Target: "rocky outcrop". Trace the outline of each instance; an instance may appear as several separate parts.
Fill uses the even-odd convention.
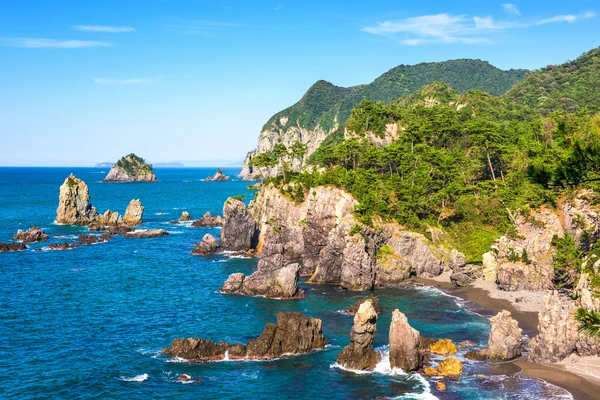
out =
[[[262,334],[257,338],[249,342],[247,346],[240,344],[218,343],[207,340],[194,338],[184,339],[175,339],[169,348],[163,349],[162,352],[167,355],[184,359],[193,362],[223,359],[227,357],[234,359],[244,358],[249,359],[270,359],[280,357],[284,355],[301,354],[324,348],[327,342],[322,333],[322,320],[308,317],[298,313],[281,312],[277,316],[277,324],[266,324]]]
[[[191,221],[192,219],[188,211],[183,211],[179,219],[179,221]]]
[[[237,251],[247,251],[255,246],[257,230],[256,223],[252,215],[244,203],[240,200],[234,198],[230,198],[224,203],[223,214],[223,224],[221,232],[220,244],[224,250]]]
[[[39,227],[32,227],[26,231],[20,230],[13,236],[13,240],[20,241],[23,243],[32,243],[43,242],[47,240],[49,236]]]
[[[233,273],[228,278],[223,284],[220,290],[220,292],[228,294],[235,293],[240,293],[242,289],[244,278],[244,273]]]
[[[449,339],[439,339],[438,341],[430,345],[429,350],[432,353],[442,355],[449,355],[457,353],[457,349],[455,344]]]
[[[196,245],[192,251],[192,254],[197,255],[204,255],[211,254],[217,251],[218,247],[218,242],[213,236],[209,234],[205,234],[201,242]]]
[[[427,376],[438,376],[456,378],[460,377],[463,371],[463,367],[461,361],[452,357],[444,359],[436,368],[425,368],[423,372]]]
[[[140,200],[131,200],[126,210],[123,220],[124,223],[129,226],[134,226],[142,223],[144,208]]]
[[[70,244],[66,242],[62,242],[64,243],[53,243],[49,245],[44,248],[45,250],[60,251],[68,250],[73,249],[78,246],[75,245],[77,244]]]
[[[370,301],[363,302],[354,317],[354,323],[350,335],[351,343],[345,347],[336,359],[337,363],[342,367],[353,370],[373,370],[380,359],[380,354],[373,350],[373,342],[376,331],[377,312]]]
[[[518,237],[514,238],[503,236],[494,243],[490,252],[483,255],[483,270],[486,278],[497,279],[500,288],[508,291],[521,290],[543,290],[551,288],[554,275],[552,249],[552,239],[555,234],[560,237],[564,235],[564,230],[557,214],[547,210],[533,211],[528,217],[520,216],[516,219]]]
[[[419,351],[420,333],[409,325],[408,321],[405,315],[397,309],[393,311],[389,334],[389,352],[390,364],[392,368],[399,368],[406,372],[414,371],[420,368],[422,364],[422,358]]]
[[[574,238],[579,248],[588,251],[594,243],[600,238],[600,219],[591,199],[595,199],[596,195],[593,191],[584,189],[579,192],[571,199],[563,203],[560,209],[562,213],[565,230]]]
[[[510,360],[521,356],[522,338],[522,330],[516,320],[512,318],[509,311],[504,310],[490,319],[491,329],[487,348],[466,353],[465,357],[470,359],[481,360],[504,361]]]
[[[27,249],[27,246],[23,243],[4,243],[0,242],[0,253],[7,252],[19,251],[23,251]]]
[[[379,303],[379,302],[377,297],[372,295],[365,298],[359,300],[352,305],[347,309],[343,312],[350,315],[355,315],[358,310],[360,307],[360,305],[366,301],[370,301],[372,304],[377,314],[379,315],[384,311]]]
[[[56,222],[63,224],[86,225],[92,223],[98,218],[99,214],[90,202],[90,197],[88,187],[85,182],[71,174],[60,187],[59,204],[57,211]]]
[[[126,234],[135,230],[133,227],[128,226],[124,226],[120,225],[122,226],[109,226],[106,228],[111,235],[122,235]]]
[[[234,283],[240,279],[238,274],[234,278],[230,277],[220,290],[225,293],[237,293],[254,296],[263,296],[271,298],[289,299],[294,298],[300,298],[304,296],[304,292],[298,287],[300,265],[296,263],[286,263],[285,248],[286,235],[285,231],[279,232],[271,229],[261,255],[256,272],[247,277],[243,277],[241,287],[236,290],[230,290],[231,287],[235,287]]]
[[[455,284],[456,286],[463,287],[470,283],[474,281],[483,279],[484,275],[483,271],[481,266],[469,264],[467,264],[460,267],[455,268],[452,273],[450,277],[451,282]]]
[[[209,182],[222,181],[230,181],[231,179],[230,177],[225,175],[221,170],[222,169],[218,169],[216,173],[213,175],[206,178],[205,177],[205,181]]]
[[[209,227],[220,226],[224,223],[221,217],[217,215],[218,216],[212,216],[210,212],[206,212],[200,219],[192,222],[191,226],[194,227]]]
[[[170,235],[168,234],[170,233],[165,230],[161,229],[151,229],[147,230],[135,231],[125,233],[124,237],[129,238],[151,238]]]
[[[151,165],[147,164],[143,158],[139,157],[132,153],[121,158],[111,169],[103,181],[104,182],[158,182],[158,180],[154,173]]]

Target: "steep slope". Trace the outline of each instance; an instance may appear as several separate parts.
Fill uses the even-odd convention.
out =
[[[600,110],[600,48],[595,48],[573,61],[557,66],[549,66],[534,72],[506,94],[507,98],[523,105],[527,105],[543,115],[547,115],[557,110],[568,112],[575,112],[585,107],[593,112]]]
[[[344,124],[350,115],[352,108],[365,99],[386,102],[411,94],[423,86],[436,81],[443,82],[451,86],[460,93],[473,89],[477,89],[497,95],[504,93],[527,75],[527,70],[515,70],[503,71],[481,60],[460,59],[435,63],[423,63],[415,65],[400,65],[385,73],[370,84],[346,88],[338,87],[324,81],[319,81],[312,86],[298,103],[274,115],[264,126],[260,134],[256,150],[247,155],[241,177],[251,179],[252,172],[248,165],[252,157],[263,152],[271,151],[278,142],[288,146],[297,140],[307,145],[307,159],[326,138]]]

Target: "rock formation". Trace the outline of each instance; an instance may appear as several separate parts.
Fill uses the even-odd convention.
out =
[[[221,170],[222,169],[218,169],[216,173],[212,176],[205,178],[205,181],[209,182],[220,181],[230,181],[231,179],[230,177],[225,175]]]
[[[446,377],[457,378],[461,375],[463,371],[463,367],[461,362],[458,359],[451,357],[445,359],[435,368],[425,368],[423,372],[427,376],[441,376]]]
[[[144,208],[139,200],[131,200],[126,210],[123,220],[124,223],[129,226],[134,226],[142,223]]]
[[[179,221],[191,221],[192,219],[188,211],[183,211],[179,219]]]
[[[192,251],[192,254],[197,255],[204,255],[211,254],[217,251],[218,245],[217,240],[213,236],[209,234],[205,234],[201,242],[198,243]]]
[[[170,233],[162,229],[150,229],[148,230],[137,231],[129,232],[125,233],[124,237],[129,238],[151,238],[170,235],[168,234]]]
[[[244,273],[235,273],[231,274],[221,287],[220,292],[225,293],[240,293],[242,289],[244,278]]]
[[[26,250],[27,248],[26,244],[20,243],[4,243],[0,242],[0,253],[4,252],[21,251]]]
[[[106,228],[111,235],[123,235],[129,232],[133,232],[135,230],[133,227],[125,226],[110,226]]]
[[[435,354],[444,355],[449,355],[457,353],[457,349],[454,343],[449,339],[440,339],[429,347],[430,352]]]
[[[63,224],[86,225],[95,221],[99,215],[95,208],[90,203],[90,197],[88,187],[83,181],[71,174],[65,181],[60,188],[59,205],[57,212],[56,222]]]
[[[151,165],[147,164],[143,158],[139,157],[132,153],[121,158],[111,169],[103,181],[106,182],[158,182],[158,180],[154,173]]]
[[[351,343],[345,347],[336,359],[337,363],[345,368],[353,370],[373,370],[380,359],[380,354],[373,350],[373,342],[376,329],[377,313],[371,301],[363,302],[354,317],[354,323],[350,335]]]
[[[47,240],[48,236],[43,230],[38,227],[31,227],[27,231],[19,230],[13,237],[14,240],[20,241],[23,243],[32,243],[43,242]]]
[[[65,250],[69,250],[74,248],[77,247],[76,244],[70,244],[66,242],[62,242],[64,243],[53,243],[45,247],[46,250],[59,250],[57,251]]]
[[[221,290],[224,293],[238,293],[247,295],[286,299],[297,298],[303,297],[304,292],[298,288],[298,284],[300,265],[296,263],[287,263],[285,259],[285,231],[278,232],[272,229],[269,234],[261,255],[256,272],[244,278],[242,274],[242,284],[235,290],[231,290],[240,277],[237,273],[234,278],[230,277],[223,286]]]
[[[519,357],[521,355],[522,337],[522,331],[516,320],[512,318],[510,312],[504,310],[490,319],[491,329],[487,348],[469,352],[464,356],[467,358],[479,360],[506,361]]]
[[[252,359],[265,359],[276,358],[283,355],[300,354],[324,348],[327,342],[322,333],[322,320],[308,317],[298,313],[281,312],[277,316],[277,324],[270,323],[266,325],[262,334],[257,338],[251,341],[245,346],[241,344],[215,343],[209,340],[192,338],[188,339],[175,339],[170,347],[162,350],[164,354],[181,358],[193,362],[223,359],[226,355],[231,359],[241,358]]]
[[[381,305],[380,305],[377,297],[373,295],[372,295],[365,298],[359,300],[352,305],[347,309],[344,311],[346,314],[355,315],[359,308],[361,304],[368,300],[369,302],[370,300],[377,314],[380,315],[383,311]]]
[[[221,238],[220,242],[221,246],[224,250],[239,251],[246,251],[253,248],[254,240],[256,233],[256,222],[244,203],[240,200],[234,198],[230,198],[224,203],[223,214],[223,224],[221,232]]]
[[[224,223],[221,217],[217,215],[218,216],[212,216],[210,212],[206,212],[200,219],[192,222],[191,226],[194,227],[209,227],[220,226]]]
[[[390,364],[392,368],[401,368],[404,372],[408,372],[416,370],[420,368],[422,364],[422,358],[419,352],[420,333],[409,325],[408,321],[405,315],[397,309],[392,312],[392,321],[390,325],[389,338],[389,350]]]

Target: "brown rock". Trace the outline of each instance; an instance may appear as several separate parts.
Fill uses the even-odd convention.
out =
[[[459,359],[454,358],[450,357],[445,359],[438,365],[437,370],[437,375],[441,376],[454,377],[458,377],[462,374],[463,368],[462,364]]]
[[[151,238],[170,235],[168,234],[170,233],[162,229],[152,229],[148,230],[140,231],[129,232],[125,234],[126,239],[127,238]]]
[[[420,333],[409,325],[408,321],[405,315],[397,309],[393,311],[389,334],[389,350],[390,364],[392,368],[401,368],[404,372],[408,372],[416,370],[420,368],[422,363],[422,359],[418,349],[420,340]]]
[[[47,240],[48,236],[43,230],[38,227],[31,227],[27,231],[19,230],[13,237],[14,240],[20,241],[24,243],[30,243],[43,242]]]
[[[4,252],[21,251],[26,250],[27,248],[26,244],[20,243],[4,243],[0,242],[0,253]]]
[[[231,179],[230,177],[225,175],[221,170],[222,169],[218,169],[216,173],[212,176],[205,178],[205,181],[209,182],[222,181],[230,181]]]
[[[354,317],[354,324],[350,335],[351,343],[344,348],[341,353],[337,356],[336,360],[342,367],[353,370],[373,370],[380,359],[380,354],[373,351],[373,342],[376,329],[377,314],[371,301],[367,301],[362,303]]]
[[[192,219],[188,211],[183,211],[179,219],[179,221],[191,221]]]
[[[144,210],[144,206],[142,204],[139,200],[131,200],[126,210],[123,220],[124,223],[129,226],[134,226],[142,223],[143,214]]]
[[[235,293],[241,291],[244,279],[244,273],[235,273],[230,275],[226,281],[223,284],[220,291],[223,293]]]
[[[64,243],[53,243],[46,247],[47,250],[67,250],[75,248],[77,246],[74,244],[69,244],[66,242],[62,242]]]
[[[194,227],[207,227],[221,226],[223,223],[223,219],[219,216],[212,216],[210,212],[206,212],[200,219],[193,222],[192,222],[191,226]]]
[[[209,234],[205,234],[201,242],[198,243],[192,251],[192,254],[197,255],[205,255],[213,253],[217,251],[218,245],[217,240],[213,236]]]
[[[93,222],[98,216],[96,209],[90,203],[90,197],[88,187],[83,181],[71,174],[65,181],[60,188],[59,205],[57,211],[56,222],[66,224],[86,225]]]
[[[371,295],[367,297],[359,300],[352,305],[347,309],[346,308],[345,313],[352,315],[356,314],[361,304],[368,300],[370,300],[377,314],[380,315],[383,311],[381,305],[380,305],[377,297],[373,295]]]
[[[113,235],[123,235],[129,232],[135,231],[133,227],[125,226],[109,226],[107,229],[110,234]]]

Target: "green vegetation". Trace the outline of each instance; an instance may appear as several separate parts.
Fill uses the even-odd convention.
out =
[[[600,314],[593,310],[587,310],[583,308],[579,308],[576,315],[576,319],[580,324],[579,331],[588,333],[591,336],[598,338],[600,338]]]
[[[115,167],[119,168],[125,171],[128,175],[132,176],[148,174],[153,173],[152,166],[146,163],[144,159],[132,153],[119,159],[115,165]]]

